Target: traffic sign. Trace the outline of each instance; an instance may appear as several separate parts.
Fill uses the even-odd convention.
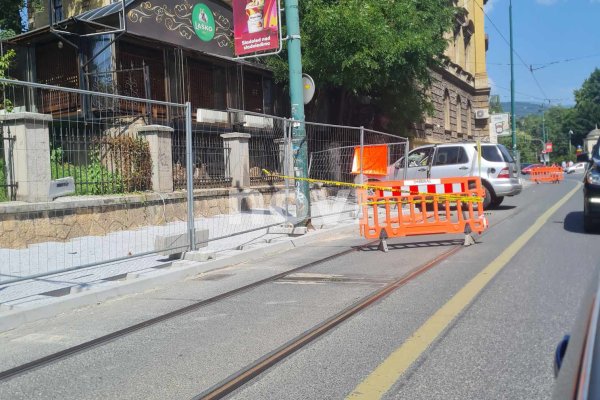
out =
[[[552,142],[547,142],[545,148],[546,153],[549,153],[553,152],[553,147]]]

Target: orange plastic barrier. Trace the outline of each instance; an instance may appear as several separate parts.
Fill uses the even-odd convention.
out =
[[[360,150],[360,146],[355,146],[354,151],[353,164],[351,174],[360,174],[361,170],[361,164],[362,164],[364,174],[372,175],[385,176],[387,175],[388,161],[388,147],[387,143],[382,145],[367,145],[363,147],[362,163],[361,163]]]
[[[370,239],[382,239],[383,251],[387,251],[386,238],[419,235],[461,233],[469,234],[473,232],[482,233],[487,227],[487,221],[484,215],[483,204],[484,190],[479,177],[461,177],[423,180],[378,182],[377,188],[359,190],[358,194],[362,209],[362,216],[359,223],[361,236]],[[390,190],[382,190],[388,186]]]
[[[543,182],[559,183],[559,182],[564,180],[564,173],[561,167],[557,166],[550,166],[548,167],[538,167],[532,168],[530,172],[531,180],[536,183]]]

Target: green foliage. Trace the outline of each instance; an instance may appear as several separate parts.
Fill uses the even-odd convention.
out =
[[[584,82],[581,88],[575,91],[575,96],[576,102],[575,111],[571,121],[571,128],[574,133],[573,138],[575,143],[581,144],[586,135],[598,125],[600,127],[600,69],[596,68],[588,78]]]
[[[500,97],[497,95],[492,95],[494,96],[490,96],[490,102],[489,100],[490,106],[490,113],[495,113],[493,114],[499,113],[503,113],[504,111],[502,105],[500,101]]]
[[[124,192],[123,180],[119,174],[111,173],[101,162],[97,151],[92,152],[90,163],[86,165],[77,166],[64,161],[64,151],[60,148],[51,149],[51,175],[52,179],[57,179],[65,177],[73,177],[75,181],[76,195],[83,195],[119,194]]]
[[[10,49],[5,53],[0,56],[0,78],[6,78],[8,70],[10,67],[16,54],[14,50]],[[4,89],[5,85],[1,84],[0,87],[0,95],[2,99],[0,103],[0,110],[4,110],[11,111],[12,107],[12,102],[8,99],[5,98],[4,93]]]
[[[426,90],[430,84],[430,68],[439,64],[447,45],[444,34],[451,30],[456,10],[446,0],[305,0],[300,3],[301,34],[303,49],[303,70],[315,78],[319,90],[338,94],[340,101],[337,106],[343,107],[344,98],[350,96],[365,99],[395,120],[397,124],[404,125],[421,119],[428,105]],[[281,56],[272,57],[266,62],[275,70],[278,81],[287,81],[287,64],[284,51]]]
[[[24,22],[21,16],[21,11],[26,5],[25,0],[0,0],[0,9],[2,9],[2,13],[0,15],[0,30],[5,31],[11,31],[17,34],[23,32],[24,28]]]
[[[575,160],[575,146],[571,146],[571,153],[569,153],[569,132],[575,111],[574,109],[557,106],[545,110],[544,114],[532,114],[522,118],[517,121],[517,148],[521,153],[521,160],[524,162],[539,162],[539,155],[543,148],[542,143],[544,131],[548,142],[549,141],[553,143],[553,151],[550,156],[551,162],[559,162],[571,160]],[[502,144],[511,144],[511,138],[502,138]]]
[[[50,154],[52,179],[56,179],[69,176],[75,179],[76,195],[99,195],[127,193],[151,189],[152,164],[148,141],[141,138],[133,138],[126,136],[119,136],[113,137],[107,136],[94,143],[94,149],[90,152],[88,161],[86,165],[74,165],[66,161],[66,155],[62,148],[58,147],[52,149]]]

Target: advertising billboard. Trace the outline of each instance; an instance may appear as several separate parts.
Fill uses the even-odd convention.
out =
[[[280,34],[279,19],[279,5],[278,0],[232,0],[234,27],[234,50],[236,55],[239,56],[279,49],[280,44],[279,41]]]
[[[509,136],[511,135],[510,124],[510,114],[506,113],[499,114],[490,114],[490,137],[497,136],[495,137]]]
[[[228,57],[233,57],[232,11],[219,2],[212,0],[191,1],[185,0],[162,0],[160,2],[150,1],[135,1],[128,7],[127,18],[127,32],[145,38],[150,38],[194,50],[210,54]]]

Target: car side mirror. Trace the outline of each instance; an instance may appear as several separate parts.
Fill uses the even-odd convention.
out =
[[[556,348],[554,360],[554,372],[555,378],[557,377],[563,362],[570,338],[570,335],[565,335],[561,341]]]

